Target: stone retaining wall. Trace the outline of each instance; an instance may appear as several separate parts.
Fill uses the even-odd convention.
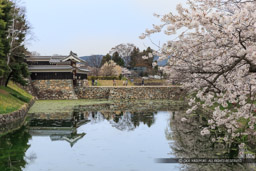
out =
[[[73,80],[70,80],[66,79],[64,80],[33,80],[32,83],[33,86],[39,100],[40,99],[54,100],[63,99],[77,99],[77,97],[75,93],[74,92],[73,84]]]
[[[34,104],[35,100],[33,99],[32,99],[29,104],[25,104],[17,111],[7,114],[1,114],[0,117],[0,134],[2,134],[18,128],[23,125],[23,123],[26,117],[26,115],[31,106]]]
[[[156,86],[144,86],[122,87],[123,86],[117,87],[99,87],[97,86],[93,87],[89,87],[87,82],[79,82],[77,87],[74,89],[72,80],[66,80],[33,80],[32,83],[33,88],[36,93],[38,99],[46,100],[50,100],[79,99],[97,99],[120,100],[154,100],[169,99],[178,100],[184,96],[186,92],[180,87]]]
[[[186,92],[180,87],[156,87],[142,86],[138,87],[84,87],[76,90],[76,93],[79,99],[99,99],[118,100],[159,100],[170,99],[177,100],[183,97],[185,97],[184,96]]]

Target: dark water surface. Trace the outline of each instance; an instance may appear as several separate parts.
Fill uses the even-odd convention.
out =
[[[155,159],[159,158],[190,157],[216,157],[216,153],[225,150],[225,148],[213,145],[208,139],[204,139],[200,134],[199,124],[201,120],[194,118],[190,124],[185,124],[180,121],[185,108],[171,104],[161,103],[151,103],[144,104],[125,104],[111,105],[107,104],[84,106],[75,106],[70,114],[52,113],[33,113],[30,121],[27,125],[16,131],[7,135],[0,137],[0,170],[50,171],[85,171],[83,170],[96,171],[104,170],[111,171],[146,171],[199,170],[211,170],[215,169],[224,170],[243,170],[244,166],[234,165],[219,164],[209,165],[193,165],[171,164],[156,163]],[[228,157],[224,153],[222,157]]]

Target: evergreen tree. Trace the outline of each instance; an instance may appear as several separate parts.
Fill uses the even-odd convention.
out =
[[[11,71],[5,83],[6,87],[10,79],[24,86],[27,82],[23,79],[29,76],[29,71],[28,73],[27,65],[25,62],[25,58],[28,51],[25,47],[25,39],[27,34],[29,30],[28,22],[27,22],[25,14],[25,10],[23,7],[19,7],[18,4],[12,3],[11,14],[11,21],[10,26],[8,30],[8,36],[9,44],[10,48],[8,53],[7,54],[7,64],[11,70]]]
[[[136,46],[131,53],[130,66],[133,68],[136,64],[136,59],[138,59],[140,55],[140,51],[138,47],[137,49]]]
[[[145,55],[148,56],[149,56],[150,52],[152,55],[153,51],[150,47],[148,47],[145,52]],[[149,66],[153,66],[152,65],[154,58],[155,57],[151,57],[147,59],[147,62]]]
[[[147,54],[150,53],[154,52],[153,51],[149,46],[146,50]]]
[[[0,3],[0,85],[7,85],[10,79],[23,85],[27,82],[24,80],[29,74],[25,60],[25,54],[28,52],[24,45],[25,40],[27,33],[29,29],[25,15],[25,11],[23,7],[17,7],[19,5],[9,0],[1,0]]]
[[[102,66],[107,62],[111,60],[111,56],[108,54],[104,56],[103,57],[101,62],[101,66]]]
[[[112,59],[116,64],[120,66],[124,66],[124,64],[125,64],[123,59],[120,57],[118,52],[115,52],[112,57]]]
[[[6,54],[8,53],[9,49],[9,42],[7,38],[8,34],[8,24],[9,24],[11,19],[10,15],[11,5],[9,1],[3,0],[4,1],[0,1],[0,85],[4,85],[5,83],[6,78],[7,78],[10,71],[9,66],[8,68]]]

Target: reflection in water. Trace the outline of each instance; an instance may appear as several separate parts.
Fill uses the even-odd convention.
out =
[[[78,134],[76,128],[87,122],[88,120],[82,116],[77,114],[78,113],[73,113],[73,114],[69,119],[65,118],[66,119],[60,119],[44,118],[41,117],[40,119],[34,118],[30,121],[29,128],[29,132],[33,137],[40,136],[38,137],[47,136],[53,141],[65,141],[69,143],[72,148],[76,142],[81,139],[85,136],[85,133],[82,133]]]
[[[146,112],[148,113],[139,112],[141,113],[137,112],[131,113],[126,111],[122,112],[108,112],[104,111],[106,112],[89,112],[88,119],[91,122],[89,123],[95,124],[101,122],[105,121],[103,120],[108,120],[112,126],[119,130],[124,131],[132,131],[142,123],[147,125],[149,128],[154,122],[154,112]]]
[[[89,121],[85,124],[75,129],[76,129],[78,134],[85,133],[87,134],[82,138],[71,148],[68,147],[66,142],[60,141],[52,141],[50,138],[41,136],[34,136],[31,142],[31,147],[27,154],[34,152],[38,157],[35,164],[25,166],[27,171],[33,171],[36,167],[36,166],[45,170],[51,169],[52,170],[88,170],[92,171],[103,170],[145,170],[149,171],[158,170],[164,171],[175,170],[173,169],[179,165],[160,165],[154,162],[154,159],[161,156],[168,157],[168,151],[169,147],[168,142],[165,137],[164,131],[167,125],[168,120],[170,117],[169,112],[146,113],[145,116],[142,112],[139,117],[129,112],[110,111],[98,112],[84,112],[78,112],[80,117],[82,113]],[[42,143],[49,148],[49,154],[44,150],[39,149]],[[154,117],[148,117],[152,115]]]
[[[125,130],[130,131],[135,129],[135,126],[133,122],[132,121],[132,117],[133,117],[131,113],[126,112],[119,117],[115,117],[114,120],[113,120],[110,122],[112,126],[119,130],[123,130],[121,131]]]
[[[86,106],[78,106],[74,107],[73,112],[47,114],[38,112],[33,114],[29,124],[10,134],[0,137],[0,170],[24,170],[33,171],[38,169],[45,170],[93,170],[153,170],[180,170],[183,165],[177,164],[164,164],[154,163],[154,159],[159,158],[177,157],[184,158],[199,158],[236,157],[238,152],[237,147],[227,148],[225,144],[215,142],[211,143],[212,136],[201,137],[200,133],[201,127],[206,123],[197,116],[190,117],[186,122],[180,122],[184,114],[184,108],[177,106],[173,106],[169,104],[155,103],[150,102],[146,104],[139,103],[94,105]],[[182,170],[240,170],[245,170],[244,166],[240,165],[216,164],[190,164],[185,166]],[[171,112],[159,112],[161,111],[173,111]]]
[[[124,154],[123,158],[129,155],[132,150],[138,148],[133,155],[144,156],[145,161],[151,161],[154,165],[155,152],[152,153],[151,159],[146,157],[143,148],[153,149],[150,144],[146,145],[144,141],[148,135],[152,139],[150,131],[145,128],[150,128],[155,122],[155,117],[159,109],[168,110],[169,104],[161,106],[150,103],[151,110],[147,105],[143,104],[136,105],[132,104],[104,105],[80,106],[75,107],[73,112],[61,113],[54,113],[48,114],[39,112],[33,114],[28,125],[10,134],[0,137],[0,170],[21,170],[25,168],[25,170],[34,170],[38,168],[57,170],[67,169],[65,166],[65,155],[59,155],[63,152],[72,156],[74,152],[71,151],[64,145],[68,143],[74,150],[79,148],[80,153],[95,155],[95,157],[90,157],[85,160],[100,158],[104,153],[100,152],[96,152],[101,145],[107,145],[113,149],[109,155],[122,155],[120,149],[115,152],[115,148],[126,146],[127,150]],[[78,168],[74,170],[83,170],[89,166],[84,166],[69,158],[70,165]],[[162,118],[158,124],[160,130],[164,130],[165,125],[161,122],[167,122],[167,118]],[[167,152],[168,142],[164,139],[156,138],[161,142],[166,144],[164,152]],[[123,168],[120,170],[133,169],[125,165],[125,161],[123,166],[115,166]],[[60,169],[53,166],[60,162],[64,165]],[[159,134],[159,131],[155,131],[156,135],[153,137],[164,136],[164,134]],[[144,168],[144,163],[137,163],[139,167]],[[106,136],[103,140],[94,142],[97,139]],[[105,156],[101,163],[104,167]],[[113,142],[107,143],[109,137]],[[116,144],[114,142],[123,141],[125,142]],[[130,138],[126,135],[131,135],[135,138]],[[51,160],[51,155],[57,157]],[[77,159],[81,157],[74,156],[73,159]],[[165,166],[160,166],[160,168],[170,168]],[[124,135],[129,132],[134,132],[131,134]],[[45,159],[48,163],[43,165]],[[57,149],[62,150],[57,153]],[[115,160],[120,158],[116,156]],[[48,164],[51,161],[55,163]],[[97,130],[89,130],[98,128]],[[144,134],[144,138],[140,139]],[[88,144],[82,145],[82,149],[80,144]],[[46,152],[46,156],[42,153]],[[117,131],[123,134],[118,134]],[[140,142],[142,143],[140,148]],[[37,148],[37,142],[39,145]],[[103,170],[99,169],[94,170]]]
[[[106,120],[115,128],[121,131],[132,131],[142,123],[147,125],[149,128],[154,122],[154,112],[147,111],[146,113],[142,112],[134,112],[132,113],[128,111],[119,111],[121,110],[115,111],[118,107],[112,105],[108,105],[104,104],[104,105],[80,106],[74,108],[72,113],[73,114],[69,116],[66,112],[62,118],[58,115],[62,115],[61,113],[49,114],[40,113],[40,112],[33,115],[34,116],[30,121],[29,125],[30,129],[29,133],[33,136],[48,136],[53,141],[65,141],[69,143],[72,148],[76,142],[84,137],[85,133],[77,134],[77,128],[89,122],[92,124],[96,124],[102,122]],[[101,110],[101,112],[96,111],[94,110]],[[93,109],[94,111],[88,111]],[[56,119],[60,117],[61,119]]]
[[[25,127],[22,127],[22,128],[16,131],[11,134],[6,135],[2,137],[0,137],[0,170],[3,171],[16,170],[18,171],[25,167],[27,163],[31,162],[32,161],[37,157],[33,154],[25,158],[24,157],[27,150],[30,146],[28,142],[31,137],[28,131]]]
[[[191,116],[187,121],[183,122],[180,120],[186,115],[185,111],[173,112],[171,117],[169,126],[166,131],[166,138],[174,142],[170,145],[172,153],[179,158],[238,158],[238,146],[236,145],[229,147],[222,142],[212,142],[213,135],[205,136],[201,136],[200,132],[202,127],[206,123],[197,115]],[[225,171],[236,170],[242,171],[243,170],[250,170],[247,166],[239,164],[216,163],[212,164],[207,164],[188,164],[184,166],[186,168],[183,170],[194,171],[204,171],[221,170]]]

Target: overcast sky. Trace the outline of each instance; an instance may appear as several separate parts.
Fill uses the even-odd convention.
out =
[[[175,12],[176,6],[179,3],[185,4],[186,0],[104,0],[23,0],[27,10],[27,17],[32,27],[32,31],[34,35],[34,40],[30,42],[27,46],[30,51],[36,51],[43,55],[47,55],[58,54],[67,55],[71,49],[80,56],[96,54],[107,54],[111,48],[122,43],[133,43],[141,49],[144,49],[148,46],[154,47],[149,40],[141,40],[137,37],[147,29],[145,28],[152,28],[152,24],[156,24],[160,21],[152,15],[154,13],[161,14],[165,14],[169,12]],[[167,39],[161,34],[152,37],[152,40],[156,43],[162,43]]]

